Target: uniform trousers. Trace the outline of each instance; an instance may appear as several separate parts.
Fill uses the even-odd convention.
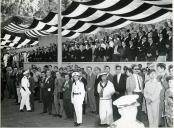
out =
[[[157,101],[150,103],[152,104],[147,104],[147,111],[149,123],[149,127],[158,127],[159,120],[158,116],[159,118],[159,105],[160,101],[159,100]]]
[[[82,106],[83,102],[81,102],[77,99],[79,98],[74,98],[74,102],[73,102],[76,115],[77,120],[77,124],[78,122],[79,124],[82,123]],[[76,96],[75,94],[74,97],[78,97],[78,95]]]
[[[22,102],[21,101],[21,98],[20,87],[17,87],[16,90],[17,91],[18,103]]]
[[[29,97],[30,95],[25,91],[21,88],[20,91],[22,97],[20,105],[20,109],[21,111],[24,107],[25,104],[26,106],[27,111],[31,110],[30,103],[30,98]]]
[[[104,100],[106,99],[100,99],[99,104],[99,113],[101,124],[106,124],[111,125],[109,124],[113,123],[113,114],[112,103],[112,99]]]

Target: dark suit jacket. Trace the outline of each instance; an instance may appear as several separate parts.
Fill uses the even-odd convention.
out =
[[[126,88],[126,82],[127,76],[125,74],[121,74],[119,81],[118,83],[117,80],[117,75],[114,75],[113,80],[114,87],[117,92],[119,92],[119,93],[118,97],[123,96],[125,94]]]
[[[70,80],[68,82],[69,87],[65,86],[65,82],[67,81],[64,82],[62,87],[63,93],[63,99],[71,99],[71,95],[72,87],[73,82]]]
[[[95,78],[94,91],[94,95],[97,96],[98,94],[97,88],[98,84],[101,80],[101,76],[100,75],[97,79],[97,77]]]
[[[50,76],[46,82],[46,77],[44,81],[44,85],[43,89],[45,94],[51,93],[52,95],[54,91],[54,79],[51,77]],[[50,91],[49,92],[49,90],[50,90]]]

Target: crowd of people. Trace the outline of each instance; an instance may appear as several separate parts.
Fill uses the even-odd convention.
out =
[[[63,43],[62,55],[63,62],[111,62],[144,61],[160,61],[158,62],[172,61],[172,39],[172,27],[167,26],[169,25],[165,21],[164,25],[157,28],[153,25],[148,29],[146,25],[143,29],[141,26],[138,30],[132,29],[134,30],[126,29],[121,29],[114,33],[110,34],[106,33],[101,37],[89,37],[88,39],[80,40],[74,40],[68,41]],[[48,56],[49,59],[47,60],[44,59],[43,61],[56,61],[57,55],[55,52],[55,56],[51,56],[53,51],[51,50],[45,50],[45,52],[41,50],[38,50],[31,53],[31,58],[35,58],[35,60],[28,60],[32,62],[34,61],[38,61],[43,60],[39,58],[41,57]],[[57,47],[55,43],[53,46]],[[56,47],[55,50],[56,52]]]
[[[35,100],[39,100],[43,105],[43,110],[40,110],[42,114],[47,113],[56,117],[67,119],[67,118],[72,119],[76,116],[74,126],[80,126],[83,121],[83,115],[88,112],[99,115],[100,119],[99,126],[112,126],[113,121],[118,120],[120,117],[122,107],[113,105],[113,101],[128,95],[138,95],[137,100],[139,104],[137,108],[137,120],[142,122],[142,112],[147,113],[149,123],[149,127],[168,126],[173,127],[173,65],[166,66],[163,62],[156,65],[146,65],[148,66],[143,68],[141,64],[123,67],[117,64],[115,66],[115,74],[111,74],[110,67],[106,64],[103,69],[96,67],[86,66],[86,69],[82,68],[77,65],[69,65],[65,67],[60,67],[49,65],[45,65],[42,69],[33,64],[30,69],[24,71],[23,68],[9,67],[2,67],[1,82],[1,100],[3,100],[5,88],[7,89],[9,98],[14,98],[19,106],[20,113],[25,111],[24,106],[26,106],[26,109],[29,113],[35,111]],[[55,112],[54,114],[52,108],[54,106]]]

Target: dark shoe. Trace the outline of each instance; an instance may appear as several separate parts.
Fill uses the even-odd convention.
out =
[[[44,111],[39,114],[42,114],[47,113],[47,111]]]
[[[73,126],[78,127],[82,124],[78,123],[77,123]]]
[[[20,103],[16,103],[16,105],[20,105]]]
[[[24,112],[21,108],[20,112]]]
[[[53,117],[58,117],[60,115],[56,114],[53,114]]]
[[[50,112],[47,114],[52,115],[52,113]]]
[[[58,117],[61,118],[63,118],[61,117],[63,116],[58,114]]]
[[[27,112],[34,112],[32,110],[28,110]]]

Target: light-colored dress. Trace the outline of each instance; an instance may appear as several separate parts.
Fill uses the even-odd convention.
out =
[[[174,89],[170,88],[166,90],[165,95],[165,112],[166,122],[169,127],[172,127],[173,125],[173,90]]]

